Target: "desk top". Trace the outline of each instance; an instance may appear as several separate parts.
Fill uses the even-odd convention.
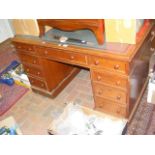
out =
[[[56,36],[64,36],[68,38],[73,38],[86,41],[90,43],[91,44],[84,44],[71,42],[67,41],[65,42],[66,44],[78,46],[86,48],[91,48],[105,50],[111,50],[117,52],[122,52],[126,51],[129,46],[129,44],[114,43],[110,43],[104,42],[104,44],[103,45],[99,45],[97,41],[95,36],[92,31],[88,30],[78,30],[70,32],[66,31],[62,31],[57,29],[51,29],[53,30],[49,30],[45,35],[45,36],[42,37],[43,40],[51,42],[59,43],[60,42],[53,37]],[[104,36],[105,40],[107,39]]]
[[[31,43],[35,45],[38,45],[48,47],[56,48],[60,49],[64,49],[64,47],[62,46],[58,46],[60,42],[57,40],[53,38],[53,35],[63,36],[85,40],[93,43],[93,45],[91,46],[75,43],[77,44],[70,42],[65,42],[69,45],[65,48],[67,50],[88,54],[99,56],[105,56],[116,59],[131,61],[134,56],[135,55],[137,50],[139,49],[150,32],[153,26],[153,24],[150,24],[150,25],[146,31],[144,33],[138,43],[134,45],[122,43],[108,43],[106,42],[102,45],[98,45],[97,41],[95,37],[91,31],[87,30],[80,30],[72,32],[67,32],[54,29],[53,29],[49,31],[42,37],[41,38],[33,36],[27,35],[19,35],[14,37],[13,40],[15,42]]]
[[[97,41],[95,36],[92,31],[88,30],[78,30],[70,32],[66,31],[62,31],[57,29],[52,29],[47,32],[46,32],[44,36],[40,38],[35,36],[27,35],[18,35],[18,37],[27,38],[41,41],[45,41],[51,43],[59,44],[60,43],[59,40],[55,39],[54,36],[64,36],[68,38],[71,38],[83,40],[88,42],[92,44],[85,44],[77,43],[68,41],[64,42],[69,45],[81,47],[95,49],[111,51],[116,51],[114,52],[122,53],[126,52],[130,45],[129,44],[121,43],[109,43],[105,41],[103,45],[99,45]],[[105,40],[107,39],[104,36]]]

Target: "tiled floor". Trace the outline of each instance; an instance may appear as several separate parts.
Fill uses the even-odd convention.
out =
[[[23,133],[24,134],[34,134],[32,135],[39,134],[48,134],[47,131],[48,126],[49,126],[53,119],[57,118],[63,111],[63,110],[67,103],[73,102],[93,108],[92,107],[94,106],[94,102],[92,94],[92,89],[90,79],[90,74],[88,70],[83,69],[58,96],[54,99],[51,99],[35,93],[31,91],[30,91],[12,107],[8,112],[3,115],[0,119],[1,120],[5,118],[10,115],[14,117],[17,122]]]
[[[92,93],[92,89],[90,79],[90,74],[88,70],[83,69],[58,96],[54,99],[51,99],[32,92],[33,91],[30,91],[21,99],[7,112],[2,116],[1,115],[0,120],[4,119],[9,116],[13,116],[24,134],[33,134],[33,135],[37,134],[45,135],[43,134],[48,134],[47,131],[48,126],[49,126],[53,119],[57,118],[63,111],[67,103],[73,102],[90,107],[90,108],[94,107],[94,103]],[[127,134],[153,134],[155,133],[154,129],[155,111],[155,107],[149,104],[148,105],[146,100],[147,96],[147,91],[140,102],[140,105],[133,119],[131,124],[128,126],[128,130]],[[1,57],[0,68],[3,68],[7,63],[11,63],[9,57],[7,57],[8,59],[7,60],[2,58],[2,52],[9,52],[13,51],[12,46],[5,45],[4,47],[0,46],[0,55]],[[147,130],[145,129],[147,126]],[[13,58],[16,58],[16,54],[15,57]]]

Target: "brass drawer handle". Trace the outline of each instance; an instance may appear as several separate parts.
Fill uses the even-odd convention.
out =
[[[41,87],[44,87],[44,85],[45,84],[41,83]]]
[[[101,105],[99,105],[99,108],[103,108],[103,106]]]
[[[37,72],[37,75],[40,75],[40,72]]]
[[[116,81],[116,85],[119,86],[120,85],[120,81]]]
[[[48,53],[47,49],[46,51],[45,49],[44,54],[46,54],[47,56]]]
[[[102,95],[102,90],[99,90],[98,93],[100,95]]]
[[[121,67],[117,64],[118,65],[114,65],[114,69],[117,70]]]
[[[36,64],[36,60],[33,60],[33,64]]]
[[[71,58],[69,59],[74,60],[75,57],[73,55],[69,57]]]
[[[120,100],[121,98],[120,94],[119,96],[116,97],[117,100]]]
[[[155,48],[152,48],[151,46],[150,51],[153,52],[154,52]]]
[[[99,64],[99,60],[95,60],[94,64],[97,65]]]
[[[119,114],[120,114],[120,110],[116,110],[116,113]]]
[[[101,76],[98,75],[97,78],[98,82],[99,81],[101,80]]]

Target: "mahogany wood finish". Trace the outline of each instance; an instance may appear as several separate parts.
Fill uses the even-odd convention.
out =
[[[77,69],[71,65],[74,65],[90,69],[93,92],[95,103],[95,109],[101,111],[117,116],[121,117],[128,118],[133,109],[138,98],[141,93],[141,91],[147,77],[148,69],[149,59],[154,50],[150,49],[155,47],[155,43],[154,39],[155,33],[154,26],[155,25],[151,24],[142,36],[139,42],[135,45],[130,45],[122,52],[117,52],[114,50],[105,50],[89,48],[81,47],[74,45],[70,45],[67,47],[58,46],[56,43],[33,39],[16,36],[13,40],[22,62],[27,65],[31,66],[28,74],[32,85],[34,90],[51,95],[51,92],[55,91],[63,82],[67,77],[71,75],[73,70]],[[41,73],[38,76],[38,70]],[[73,78],[67,78],[70,80]],[[58,92],[61,92],[60,88]],[[57,94],[52,96],[56,96]]]
[[[95,35],[99,44],[103,44],[104,40],[104,20],[102,19],[37,19],[40,31],[40,36],[43,36],[45,33],[45,26],[51,26],[51,27],[63,30],[70,31],[81,29],[90,29]]]
[[[65,77],[62,81],[61,80],[59,84],[55,83],[56,84],[58,85],[51,91],[48,91],[46,86],[45,89],[46,90],[40,89],[40,85],[36,84],[36,86],[34,82],[34,85],[31,81],[31,77],[29,76],[30,81],[32,85],[32,89],[33,91],[46,96],[53,98],[55,98],[66,86],[80,71],[80,69],[75,67],[67,76],[68,77]],[[50,85],[49,83],[45,83],[45,85],[50,86]]]
[[[102,97],[96,97],[95,95],[96,100],[95,100],[97,103],[95,107],[96,110],[107,113],[119,117],[117,116],[121,117],[125,117],[127,113],[127,106],[123,105],[121,105],[117,102],[112,101],[107,99],[103,99]]]
[[[76,53],[65,51],[67,50],[62,50],[64,51],[57,49],[54,48],[50,49],[52,48],[47,48],[37,47],[37,50],[40,55],[47,58],[55,60],[59,60],[58,59],[63,61],[66,62],[66,61],[68,62],[72,62],[73,64],[77,63],[75,64],[83,65],[87,64],[87,57],[83,54]]]
[[[31,82],[32,86],[34,86],[38,87],[42,89],[46,89],[45,90],[47,89],[46,82],[44,80],[40,80],[32,76],[29,76],[30,84]]]
[[[126,63],[119,61],[117,61],[105,58],[97,57],[89,57],[89,63],[93,68],[97,68],[97,69],[101,68],[101,69],[105,68],[106,70],[110,70],[116,72],[114,71],[119,72],[125,74],[126,70]]]
[[[126,104],[126,92],[121,90],[118,90],[118,88],[115,88],[111,86],[107,86],[96,82],[93,82],[94,88],[94,92],[96,97],[97,96],[107,99],[117,102],[119,102],[121,104]]]
[[[46,94],[51,97],[55,97],[74,77],[79,72],[79,68],[71,66],[72,65],[63,64],[55,61],[51,61],[44,59],[41,58],[36,50],[36,46],[31,45],[33,44],[24,43],[14,42],[14,44],[16,48],[16,50],[20,59],[23,64],[25,70],[28,76],[33,89],[38,90],[38,91],[44,93],[42,94]]]
[[[115,75],[115,77],[112,72],[108,72],[104,71],[104,72],[101,70],[93,70],[92,73],[92,80],[95,82],[101,83],[102,85],[102,83],[106,85],[113,85],[113,87],[119,87],[120,89],[127,90],[127,86],[128,80],[126,76],[122,76],[120,77],[119,75]]]
[[[27,63],[33,65],[40,65],[40,62],[38,57],[25,54],[24,54],[20,52],[18,52],[18,56],[19,56],[23,64],[26,64],[24,63],[28,64]]]

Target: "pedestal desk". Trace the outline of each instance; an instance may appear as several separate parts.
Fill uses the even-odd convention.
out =
[[[91,81],[93,90],[93,94],[95,102],[95,109],[109,114],[114,115],[128,119],[142,90],[144,84],[147,78],[148,70],[149,59],[151,55],[154,51],[154,42],[155,32],[153,28],[153,24],[151,24],[146,31],[145,31],[140,40],[136,45],[123,44],[119,43],[107,43],[105,42],[103,46],[95,44],[92,46],[86,46],[69,43],[66,45],[61,45],[55,40],[50,39],[47,37],[48,36],[52,36],[52,33],[57,33],[57,30],[54,30],[45,36],[49,39],[43,38],[28,36],[14,36],[13,41],[14,45],[27,73],[32,86],[33,90],[49,96],[54,97],[60,93],[63,88],[67,85],[80,70],[80,67],[89,69],[91,74]],[[86,37],[87,30],[85,31],[79,31],[75,34],[68,34],[73,36],[82,33]],[[93,35],[90,31],[89,35]],[[67,32],[64,34],[67,35]]]

